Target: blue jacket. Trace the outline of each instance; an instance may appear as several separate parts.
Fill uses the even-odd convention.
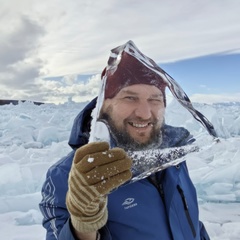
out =
[[[199,220],[198,206],[195,188],[189,176],[186,163],[184,162],[174,167],[171,167],[148,178],[120,187],[108,195],[108,222],[100,231],[101,239],[106,240],[168,240],[209,240],[209,237],[203,225]],[[65,199],[68,188],[68,177],[75,151],[79,147],[88,142],[91,112],[96,103],[95,99],[88,104],[76,118],[72,130],[69,143],[73,150],[69,155],[63,158],[55,164],[48,170],[46,178],[42,188],[42,200],[39,205],[43,216],[43,225],[47,232],[46,240],[74,240],[70,218],[70,216],[66,208]],[[188,131],[182,128],[175,128],[165,125],[165,138],[169,147],[182,145],[189,139],[189,135]]]

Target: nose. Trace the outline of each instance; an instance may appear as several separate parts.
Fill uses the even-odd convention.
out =
[[[143,101],[145,102],[138,102],[140,103],[136,106],[135,113],[136,117],[142,118],[142,119],[146,120],[150,118],[151,118],[152,115],[151,108],[148,102],[146,101],[147,102]]]

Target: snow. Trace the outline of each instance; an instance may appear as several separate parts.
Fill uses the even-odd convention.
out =
[[[71,149],[68,145],[68,140],[72,124],[75,117],[86,103],[77,103],[70,101],[60,105],[48,104],[37,106],[29,102],[21,103],[17,105],[8,105],[0,106],[0,204],[0,225],[1,239],[8,240],[45,240],[45,231],[41,225],[42,217],[37,206],[41,198],[41,188],[47,169],[60,158],[68,154]],[[240,103],[221,103],[212,105],[200,104],[193,105],[212,122],[219,136],[220,142],[216,142],[197,121],[193,119],[190,113],[179,105],[175,100],[167,107],[166,122],[171,125],[187,127],[197,140],[200,146],[200,151],[191,153],[187,157],[189,171],[198,193],[200,213],[200,218],[204,223],[212,239],[221,240],[235,240],[240,239],[240,144]]]
[[[94,158],[88,158],[88,162],[90,163],[94,162]]]

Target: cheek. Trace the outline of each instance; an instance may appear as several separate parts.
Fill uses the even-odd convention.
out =
[[[113,107],[113,109],[116,121],[122,121],[130,116],[133,111],[131,107],[129,105],[123,104],[115,104]]]
[[[122,113],[120,109],[119,111],[118,108],[114,106],[114,110],[111,112],[110,116],[112,120],[114,125],[119,129],[120,128],[122,128],[124,119],[125,119],[123,111]]]
[[[161,108],[163,109],[158,109],[156,112],[156,116],[155,114],[156,118],[160,121],[163,121],[165,113],[165,108]]]

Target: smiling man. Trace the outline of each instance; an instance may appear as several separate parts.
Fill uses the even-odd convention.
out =
[[[101,77],[106,76],[105,98],[99,119],[103,121],[108,125],[117,146],[127,150],[141,150],[153,148],[155,146],[160,146],[161,140],[161,132],[160,130],[164,121],[164,115],[166,103],[166,99],[165,92],[166,84],[161,77],[143,64],[136,58],[123,51],[121,55],[121,61],[119,61],[116,68],[114,63],[112,68],[105,69]],[[109,59],[109,64],[111,64],[112,58]]]
[[[186,129],[166,125],[164,119],[166,104],[165,89],[167,85],[164,79],[141,60],[144,55],[137,50],[131,41],[126,44],[112,50],[107,66],[103,72],[102,77],[106,84],[104,89],[104,100],[98,120],[105,122],[109,129],[111,138],[109,142],[89,142],[90,128],[92,119],[91,115],[96,103],[96,99],[89,103],[76,118],[72,130],[69,143],[73,150],[68,156],[63,158],[49,169],[42,190],[42,200],[40,204],[40,208],[43,214],[43,225],[47,231],[47,240],[94,240],[98,239],[109,240],[209,240],[208,234],[199,218],[197,197],[196,192],[189,175],[185,162],[153,174],[147,178],[139,180],[130,184],[126,184],[132,177],[132,161],[125,152],[129,150],[161,149],[184,146],[192,142],[192,137]],[[130,54],[129,50],[138,52],[138,57]],[[149,58],[150,63],[155,63]]]

